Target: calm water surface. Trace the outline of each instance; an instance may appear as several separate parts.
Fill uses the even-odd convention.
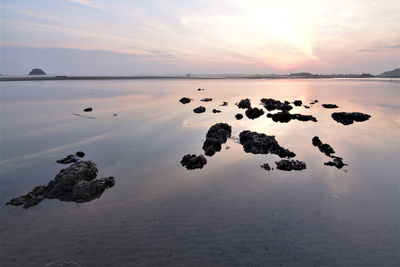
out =
[[[1,127],[0,246],[0,261],[2,266],[42,266],[55,261],[72,261],[82,266],[150,266],[169,265],[194,266],[198,265],[213,266],[282,265],[286,266],[343,265],[400,266],[400,201],[399,192],[400,82],[383,80],[117,80],[113,81],[67,81],[1,82]],[[52,179],[64,166],[54,161],[79,150],[86,152],[85,159],[97,162],[100,177],[115,176],[117,185],[105,191],[99,199],[80,204],[47,199],[27,210],[20,207],[4,206],[6,201]],[[237,138],[242,130],[250,130],[273,135],[282,146],[296,153],[296,159],[306,162],[308,169],[298,172],[266,171],[259,167],[267,162],[274,167],[278,157],[274,155],[256,155],[245,153],[241,145],[231,138],[208,162],[203,169],[190,171],[180,165],[181,156],[188,153],[202,154],[202,144],[209,127],[218,122],[228,122],[232,127],[232,136]],[[251,99],[253,106],[261,107],[258,102],[264,97],[290,101],[300,99],[307,104],[313,99],[321,101],[309,109],[297,106],[292,112],[315,115],[319,122],[303,122],[275,123],[265,115],[255,120],[244,119],[237,121],[233,116],[240,111],[233,103],[247,97]],[[338,111],[359,111],[373,116],[368,121],[347,126],[334,122],[329,115],[334,111],[320,107],[323,102],[340,105]],[[318,135],[324,143],[329,143],[348,165],[341,170],[323,165],[329,159],[310,144],[312,137]],[[72,115],[87,107],[92,107],[94,112],[84,113],[97,119],[89,119]],[[191,111],[200,104],[207,108],[206,113],[196,114]],[[194,98],[193,102],[183,105],[177,101],[184,96]],[[213,97],[213,102],[199,102],[203,97]],[[221,101],[229,101],[228,107],[220,107]],[[220,109],[223,113],[213,114],[212,108]],[[206,90],[197,92],[198,86]]]

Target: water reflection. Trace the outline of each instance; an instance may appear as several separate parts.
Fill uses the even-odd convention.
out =
[[[28,191],[36,185],[47,183],[60,168],[54,160],[81,149],[99,166],[99,177],[116,176],[117,184],[103,193],[101,198],[81,205],[55,201],[45,201],[27,211],[0,206],[2,219],[0,247],[4,248],[0,261],[6,265],[24,266],[33,261],[40,266],[61,258],[86,266],[123,265],[127,262],[158,265],[313,265],[335,264],[340,265],[354,265],[367,262],[373,265],[395,265],[399,263],[398,206],[399,117],[398,112],[399,94],[398,83],[363,80],[137,80],[123,81],[3,82],[1,90],[1,179],[0,200],[4,203],[14,196]],[[201,170],[188,171],[179,164],[184,154],[203,154],[202,146],[210,126],[222,122],[232,126],[232,137],[237,137],[245,130],[274,135],[279,144],[296,154],[296,158],[308,164],[302,172],[266,171],[260,168],[263,163],[273,164],[281,158],[275,155],[256,155],[243,152],[243,146],[229,139]],[[296,105],[290,113],[313,115],[318,122],[275,123],[265,115],[253,120],[245,118],[236,121],[235,114],[244,112],[233,104],[248,97],[253,107],[262,108],[261,98],[273,98],[282,101],[302,100],[305,105],[316,99],[320,101],[308,108]],[[331,145],[349,166],[341,170],[325,166],[326,157],[311,144],[314,135]],[[331,103],[339,106],[334,112],[363,112],[371,115],[371,120],[346,126],[337,123],[330,117],[333,111],[321,107],[319,103]],[[72,116],[88,106],[93,107],[94,120]],[[206,113],[194,114],[192,110],[201,104],[206,107]],[[178,100],[185,96],[194,100],[184,106]],[[213,98],[208,102],[200,102],[204,98]],[[229,102],[228,106],[220,106],[223,101]],[[212,109],[219,109],[222,113],[213,113]]]

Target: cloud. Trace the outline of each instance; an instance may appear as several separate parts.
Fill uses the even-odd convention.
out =
[[[358,52],[366,53],[373,52],[389,52],[391,51],[400,49],[400,45],[398,44],[393,44],[389,45],[376,45],[370,48],[362,49],[355,50]]]
[[[95,3],[91,1],[85,0],[68,0],[66,1],[70,2],[86,6],[87,7],[98,9],[101,9],[99,4]]]
[[[386,50],[378,49],[360,49],[356,51],[359,52],[364,53],[375,52],[383,52]]]

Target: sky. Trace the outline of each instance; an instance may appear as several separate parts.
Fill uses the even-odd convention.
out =
[[[334,73],[367,73],[377,74],[400,67],[400,0],[337,0],[333,1],[313,0],[172,0],[116,0],[110,1],[78,0],[1,0],[1,21],[0,72],[4,75],[25,75],[33,68],[41,68],[49,74],[82,75],[105,75],[178,74],[192,73],[199,74],[237,74],[309,72],[325,74]]]

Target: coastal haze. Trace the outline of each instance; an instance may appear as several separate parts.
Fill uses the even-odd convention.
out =
[[[301,266],[400,266],[400,181],[400,106],[399,1],[303,1],[221,0],[158,1],[26,0],[18,1],[2,0],[1,4],[0,91],[0,266]]]

